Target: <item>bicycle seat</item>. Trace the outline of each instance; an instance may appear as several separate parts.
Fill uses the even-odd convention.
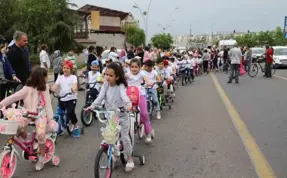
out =
[[[31,126],[35,126],[35,122],[29,122],[29,124],[27,125]]]

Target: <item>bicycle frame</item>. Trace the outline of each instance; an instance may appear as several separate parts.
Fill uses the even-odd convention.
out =
[[[8,139],[7,144],[4,148],[4,150],[11,150],[12,153],[10,154],[12,155],[11,158],[10,162],[12,162],[12,159],[14,155],[15,152],[18,157],[19,155],[19,154],[15,147],[14,147],[13,143],[14,143],[22,150],[28,154],[28,156],[32,156],[37,157],[37,153],[35,152],[34,151],[33,146],[35,142],[36,134],[37,133],[33,132],[31,141],[21,141],[17,136],[13,136]]]

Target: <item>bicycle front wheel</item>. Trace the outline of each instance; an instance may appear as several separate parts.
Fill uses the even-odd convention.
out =
[[[107,149],[105,147],[101,147],[101,148],[97,154],[94,165],[94,177],[97,178],[111,178],[113,169],[113,160],[111,160],[111,164],[112,165],[108,166],[108,162],[109,158]]]
[[[253,63],[253,65],[252,63],[248,72],[248,75],[251,77],[256,77],[258,73],[258,65],[255,63]]]

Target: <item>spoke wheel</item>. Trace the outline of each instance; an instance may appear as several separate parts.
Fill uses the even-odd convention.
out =
[[[252,77],[256,77],[258,73],[258,66],[255,62],[254,64],[251,64],[250,69],[248,73],[249,76]]]

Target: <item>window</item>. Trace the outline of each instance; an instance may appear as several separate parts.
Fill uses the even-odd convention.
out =
[[[274,55],[283,56],[281,55],[286,55],[287,57],[287,48],[278,48],[274,49]]]

